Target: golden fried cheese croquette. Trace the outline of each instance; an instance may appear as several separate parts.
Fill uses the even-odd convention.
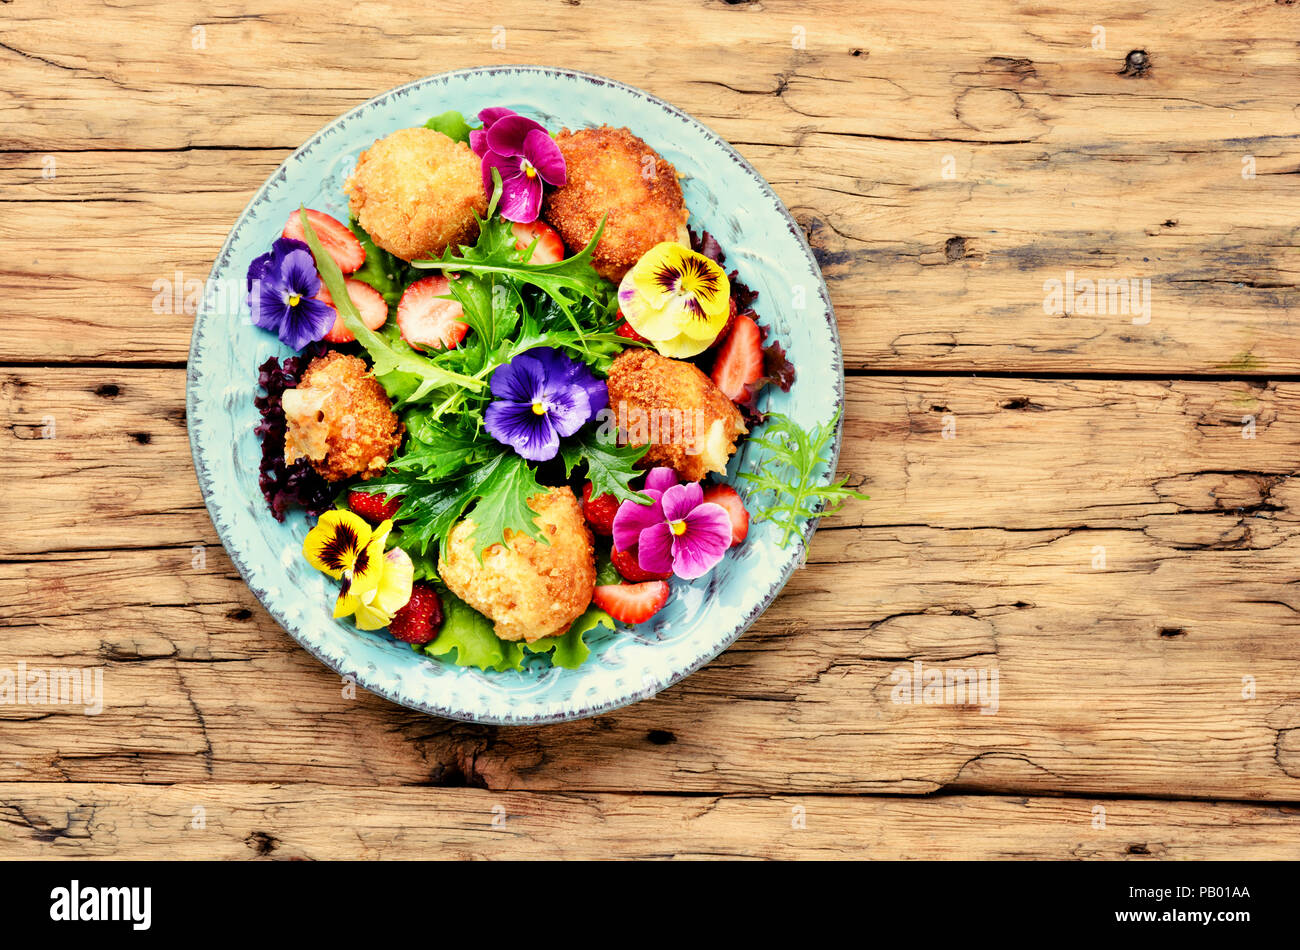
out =
[[[729,459],[736,449],[735,440],[748,431],[737,408],[702,371],[691,363],[667,358],[649,349],[627,349],[614,360],[607,379],[610,407],[618,426],[630,444],[651,444],[644,458],[644,464],[671,466],[684,481],[698,481],[709,472],[724,473]]]
[[[627,128],[602,127],[572,132],[565,128],[554,138],[566,160],[567,184],[550,192],[545,201],[544,217],[556,229],[571,253],[581,250],[594,235],[603,216],[609,213],[602,236],[594,251],[592,263],[597,272],[616,283],[651,247],[670,240],[689,246],[688,214],[675,168]]]
[[[291,464],[305,456],[320,475],[329,482],[357,476],[368,479],[381,473],[402,441],[404,426],[400,423],[382,386],[370,373],[364,360],[334,350],[312,360],[297,387],[284,391],[282,403],[287,425],[285,439],[285,462]]]
[[[407,261],[441,253],[450,245],[472,242],[478,236],[474,214],[484,215],[487,207],[479,160],[464,143],[454,141],[442,133],[422,127],[398,130],[379,140],[361,154],[345,189],[350,198],[350,211],[378,246]]]
[[[530,642],[565,631],[590,605],[596,578],[592,538],[573,490],[562,486],[533,496],[528,502],[549,544],[507,529],[506,544],[497,543],[483,550],[481,564],[475,554],[473,540],[474,522],[468,517],[455,526],[439,559],[438,572],[449,590],[493,621],[496,635],[504,640],[523,640]]]

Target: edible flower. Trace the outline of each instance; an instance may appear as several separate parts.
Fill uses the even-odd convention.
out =
[[[730,312],[730,282],[724,270],[712,259],[677,242],[663,242],[647,251],[621,281],[618,293],[620,308],[625,319],[632,329],[651,342],[662,355],[672,358],[687,358],[701,353],[711,345],[726,326]]]
[[[560,149],[543,126],[506,108],[492,107],[478,113],[484,128],[470,132],[470,147],[480,157],[485,192],[491,196],[494,186],[492,169],[499,171],[502,184],[500,211],[502,217],[513,222],[526,223],[535,221],[540,211],[544,184],[554,187],[563,187],[567,180],[566,164]]]
[[[316,298],[321,286],[313,255],[306,243],[290,238],[280,238],[275,241],[271,251],[253,260],[247,273],[249,305],[255,326],[277,333],[280,340],[295,350],[300,350],[308,344],[321,339],[332,327],[337,316],[334,309]]]
[[[525,459],[541,462],[554,458],[558,451],[561,438],[572,435],[608,405],[608,391],[604,382],[596,378],[584,364],[550,347],[537,347],[529,350],[496,369],[491,379],[491,392],[496,398],[485,410],[485,429],[498,441],[512,447]]]
[[[719,504],[703,501],[703,490],[699,482],[680,484],[672,468],[657,467],[648,472],[642,493],[653,499],[651,506],[624,500],[613,520],[613,543],[620,551],[634,551],[639,565],[645,571],[662,574],[670,572],[688,581],[704,575],[721,560],[731,543],[731,522],[727,511]]]
[[[332,510],[325,513],[306,537],[303,548],[304,557],[318,569],[343,583],[333,614],[336,618],[354,615],[357,626],[363,630],[375,630],[388,626],[394,615],[410,598],[413,585],[414,566],[408,554],[399,548],[384,552],[393,522],[386,520],[374,529],[360,516],[350,511]]]

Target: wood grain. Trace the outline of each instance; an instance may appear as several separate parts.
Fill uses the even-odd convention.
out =
[[[884,860],[953,858],[1007,860],[1050,854],[1064,857],[1117,860],[1296,859],[1300,813],[1295,808],[1224,803],[962,796],[922,799],[827,796],[687,796],[500,793],[468,789],[349,789],[312,785],[218,784],[155,786],[11,783],[0,785],[0,858],[49,858],[341,860],[396,858],[451,859],[861,859]]]
[[[0,705],[0,857],[277,858],[477,857],[1300,858],[1300,678],[1295,665],[1300,583],[1300,293],[1300,113],[1294,96],[1296,6],[1262,0],[1045,7],[1030,0],[957,1],[925,20],[912,0],[735,3],[589,0],[393,7],[290,0],[213,7],[190,0],[11,0],[0,20],[0,274],[0,413],[5,489],[0,496],[0,668],[102,668],[106,704],[98,716],[70,706]],[[188,456],[183,373],[193,316],[185,301],[254,191],[292,150],[330,120],[388,88],[441,70],[506,63],[558,64],[611,76],[659,95],[715,128],[771,182],[805,232],[832,289],[849,377],[843,464],[873,497],[828,520],[781,599],[721,658],[653,700],[594,719],[533,730],[473,726],[418,715],[342,683],[271,621],[233,569],[206,515]],[[1151,280],[1149,323],[1121,311],[1057,313],[1043,298],[1070,271],[1078,278]],[[998,672],[997,713],[970,702],[898,704],[894,679],[921,668]]]
[[[391,86],[440,69],[505,62],[558,62],[635,82],[697,115],[738,147],[774,185],[808,234],[832,288],[849,368],[1279,375],[1299,373],[1296,218],[1300,208],[1299,122],[1292,92],[1294,10],[1257,0],[1201,7],[1163,2],[1137,14],[1129,4],[1100,4],[1083,13],[1009,2],[1000,17],[963,3],[918,37],[911,3],[791,5],[641,4],[644,18],[620,16],[618,48],[593,38],[592,27],[612,6],[592,1],[550,9],[542,22],[521,3],[496,4],[490,25],[477,7],[453,4],[400,17],[349,7],[347,17],[305,20],[293,3],[277,3],[253,16],[212,19],[197,3],[129,3],[83,16],[34,2],[27,17],[5,21],[0,55],[19,89],[0,110],[0,137],[13,151],[0,157],[0,243],[13,285],[0,361],[181,361],[189,345],[190,315],[155,312],[156,280],[204,280],[218,246],[246,201],[279,161],[326,121]],[[1150,322],[1138,326],[1129,313],[1046,313],[1044,281],[1089,278],[1151,281]],[[661,44],[654,36],[686,9],[693,23],[692,44]],[[626,43],[657,49],[641,74],[628,75]],[[1106,27],[1106,49],[1093,49],[1093,26]],[[1146,53],[1143,70],[1126,67],[1129,51]],[[377,47],[350,42],[358,35],[389,38]],[[505,29],[505,49],[491,48],[495,26]],[[123,30],[133,36],[127,56],[115,44]],[[350,52],[347,71],[334,68],[343,48]],[[193,49],[194,27],[202,27],[204,48]]]
[[[0,658],[9,665],[105,664],[108,708],[91,718],[74,709],[27,709],[0,736],[0,779],[90,781],[309,781],[345,784],[471,783],[498,789],[928,792],[958,788],[1297,800],[1300,796],[1300,686],[1294,670],[1300,495],[1290,474],[1297,465],[1300,385],[1283,383],[856,378],[849,381],[849,428],[841,467],[860,475],[873,498],[832,519],[815,540],[808,563],[748,635],[711,665],[655,700],[590,721],[536,729],[497,729],[446,723],[396,709],[372,696],[345,697],[340,680],[296,647],[260,609],[216,545],[191,474],[180,415],[180,371],[56,369],[6,372],[2,391],[15,436],[34,435],[44,412],[59,420],[55,439],[19,438],[10,443],[13,499],[25,499],[27,531],[5,540],[0,575],[0,621],[8,627]],[[898,705],[891,701],[892,674],[916,661],[936,668],[999,670],[1001,699],[995,716],[967,706]],[[1243,439],[1242,413],[1255,416],[1254,438]],[[956,423],[955,439],[942,438],[945,419]]]

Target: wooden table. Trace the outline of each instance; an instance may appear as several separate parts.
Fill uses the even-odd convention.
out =
[[[1000,0],[779,3],[411,3],[5,0],[0,12],[3,489],[0,493],[0,668],[102,668],[106,705],[97,717],[71,706],[0,705],[0,857],[832,856],[837,857],[1300,857],[1300,354],[1300,111],[1295,104],[1300,6],[1266,0],[1048,5]],[[437,720],[347,689],[273,623],[233,570],[206,515],[191,466],[183,398],[192,315],[169,292],[203,278],[241,207],[292,149],[330,119],[388,87],[449,68],[515,62],[577,66],[643,87],[688,110],[729,140],[769,179],[806,231],[832,288],[849,375],[844,470],[860,474],[872,498],[827,521],[783,596],[731,650],[655,700],[585,721],[541,728],[494,728]],[[997,670],[997,713],[973,703],[895,703],[896,671]],[[1126,313],[1117,283],[1066,311],[1055,283],[1136,281]]]

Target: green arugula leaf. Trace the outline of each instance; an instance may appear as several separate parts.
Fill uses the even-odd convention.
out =
[[[463,114],[455,110],[449,110],[429,119],[426,123],[426,128],[440,132],[455,141],[468,143],[470,133],[473,129],[464,118]]]
[[[592,495],[610,494],[620,501],[630,500],[643,505],[653,503],[651,498],[630,488],[629,481],[644,473],[635,466],[650,448],[648,444],[619,446],[613,433],[606,432],[606,426],[588,429],[576,438],[561,444],[560,455],[565,467],[566,475],[571,477],[579,463],[585,463],[587,480],[592,482]]]
[[[472,492],[478,500],[469,514],[474,524],[474,549],[476,556],[481,560],[483,550],[496,543],[505,541],[504,533],[507,529],[550,544],[545,535],[535,522],[536,514],[528,505],[528,499],[547,490],[538,483],[532,467],[515,452],[504,452],[475,472]]]
[[[792,538],[800,534],[805,522],[838,511],[848,499],[866,500],[870,497],[847,486],[848,477],[823,483],[830,476],[824,471],[829,465],[826,449],[836,429],[841,412],[838,408],[830,422],[815,426],[811,433],[781,413],[769,413],[762,434],[751,436],[752,443],[766,450],[767,458],[760,457],[757,472],[741,472],[738,476],[755,486],[757,495],[770,493],[771,502],[755,515],[755,521],[773,521],[782,530],[781,547],[787,547]]]
[[[307,216],[305,207],[300,206],[300,217],[308,244],[312,252],[323,283],[329,291],[335,307],[349,329],[371,357],[375,376],[380,379],[391,396],[399,393],[403,402],[417,402],[442,387],[459,386],[471,389],[482,389],[486,384],[481,380],[449,371],[418,355],[403,344],[401,348],[387,337],[367,327],[363,322],[347,291],[343,276],[337,264],[324,249]],[[415,389],[409,390],[410,376],[416,379]]]
[[[372,239],[356,220],[352,219],[348,226],[362,246],[365,253],[365,261],[362,267],[349,276],[354,279],[367,283],[381,294],[391,309],[397,305],[409,280],[409,264],[374,244]]]
[[[515,246],[516,241],[511,223],[505,219],[479,220],[480,230],[479,239],[473,247],[461,246],[459,255],[448,248],[439,259],[413,261],[411,267],[475,274],[500,274],[539,288],[550,296],[567,316],[571,313],[574,306],[583,297],[604,304],[607,293],[607,282],[597,274],[590,264],[593,251],[603,232],[603,218],[591,240],[579,253],[557,262],[539,265],[522,263],[522,254]]]

